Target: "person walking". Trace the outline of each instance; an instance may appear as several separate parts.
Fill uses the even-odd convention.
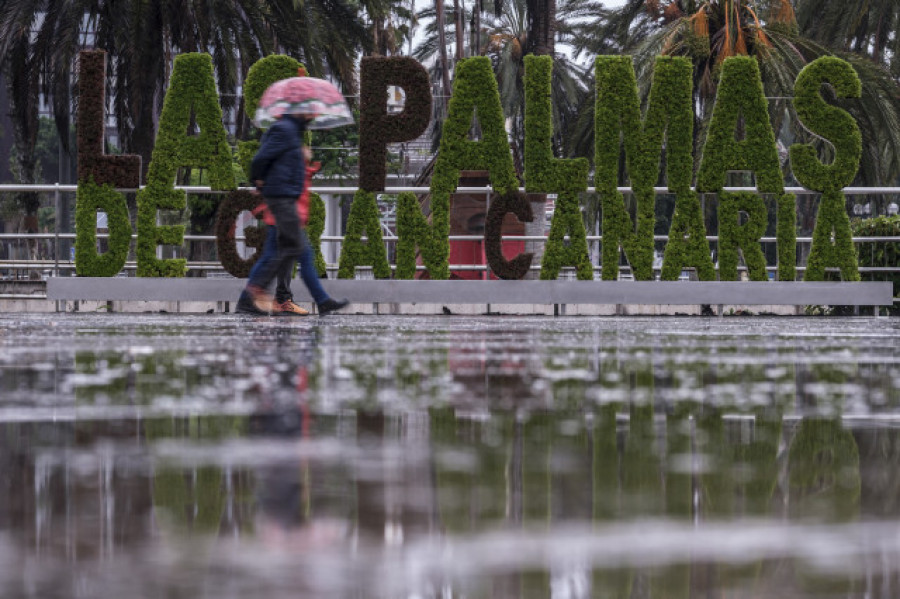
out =
[[[267,242],[268,252],[261,255],[236,306],[237,313],[302,315],[306,311],[301,309],[288,297],[272,297],[267,289],[276,277],[280,276],[289,295],[289,283],[295,262],[301,260],[301,276],[309,289],[320,314],[327,314],[345,307],[350,301],[330,298],[319,283],[311,249],[300,221],[296,204],[304,190],[306,178],[306,162],[309,157],[308,147],[304,152],[303,138],[307,129],[331,128],[353,123],[352,115],[341,93],[325,80],[303,76],[277,81],[266,90],[260,100],[255,119],[257,126],[268,129],[262,137],[260,148],[251,162],[251,180],[262,195],[274,221],[276,250]]]
[[[313,174],[320,169],[320,163],[310,163],[311,153],[307,146],[303,146],[303,153],[306,164],[306,182],[304,190],[296,203],[303,241],[303,248],[298,262],[301,278],[322,315],[345,306],[347,300],[332,300],[321,285],[315,265],[315,256],[305,232],[309,214],[309,183]],[[274,300],[275,314],[289,316],[306,316],[309,312],[294,302],[291,287],[291,282],[293,275],[293,264],[289,267],[285,266],[277,273]],[[262,266],[276,258],[278,249],[277,234],[274,217],[264,201],[252,211],[254,215],[262,219],[268,227],[267,235],[261,255],[249,274],[250,281],[256,279]],[[239,309],[242,313],[253,312],[248,303],[250,299],[249,293],[245,293],[239,303]]]

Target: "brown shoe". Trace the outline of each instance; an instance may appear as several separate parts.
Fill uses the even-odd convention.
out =
[[[248,285],[246,289],[250,296],[254,307],[261,312],[269,313],[270,314],[277,311],[277,304],[269,293],[259,287]]]
[[[275,314],[281,316],[305,316],[309,314],[309,312],[295,303],[291,299],[280,304],[276,303],[275,308],[276,309]]]

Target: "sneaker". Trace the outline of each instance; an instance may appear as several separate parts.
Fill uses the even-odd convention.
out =
[[[317,305],[319,314],[324,316],[330,313],[341,309],[350,304],[349,300],[345,298],[340,300],[337,300],[330,298]]]
[[[280,303],[276,303],[276,315],[283,316],[305,316],[309,314],[309,312],[295,303],[291,300]]]
[[[264,315],[269,315],[273,310],[274,301],[270,295],[263,290],[252,286],[248,286],[241,295],[236,306],[235,312],[241,314]]]

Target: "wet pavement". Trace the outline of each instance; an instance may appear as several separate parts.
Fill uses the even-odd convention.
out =
[[[349,316],[251,319],[228,315],[1,314],[0,319],[0,598],[456,597],[771,598],[897,598],[900,587],[900,318],[610,318]]]

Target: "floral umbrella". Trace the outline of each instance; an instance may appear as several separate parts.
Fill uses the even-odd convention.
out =
[[[305,76],[278,80],[266,89],[260,100],[255,117],[255,124],[262,129],[267,128],[284,115],[306,115],[311,117],[308,129],[325,129],[343,126],[353,123],[353,116],[343,96],[335,86],[326,80]]]

